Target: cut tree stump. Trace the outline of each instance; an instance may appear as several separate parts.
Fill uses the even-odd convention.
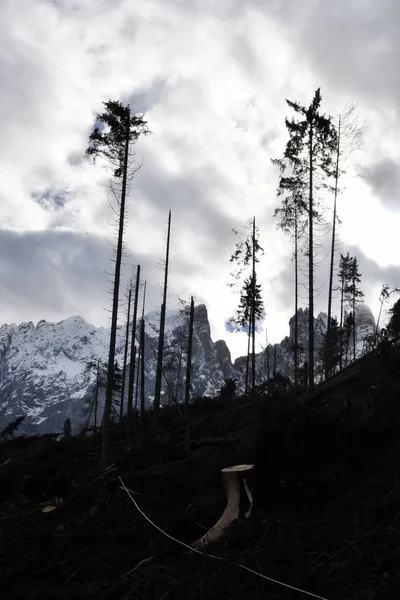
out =
[[[227,504],[225,509],[217,523],[203,536],[191,545],[196,549],[200,548],[221,538],[224,533],[234,521],[240,518],[247,518],[251,515],[253,504],[253,496],[248,486],[246,478],[255,465],[242,464],[221,469],[222,479],[227,500]]]

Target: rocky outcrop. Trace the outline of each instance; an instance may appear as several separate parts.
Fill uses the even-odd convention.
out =
[[[60,431],[66,418],[70,417],[75,432],[82,421],[83,400],[94,383],[94,373],[88,373],[86,366],[89,361],[107,362],[109,339],[109,329],[95,327],[79,316],[74,316],[57,323],[43,321],[8,325],[0,326],[0,430],[21,414],[26,417],[19,430],[23,433],[43,433]],[[195,306],[193,342],[191,396],[216,395],[226,379],[237,379],[239,392],[245,388],[246,357],[238,357],[232,365],[230,350],[224,340],[212,341],[206,305]],[[172,310],[166,316],[164,375],[162,385],[162,403],[183,401],[184,397],[187,350],[188,319],[186,314]],[[275,367],[278,372],[291,378],[293,371],[294,316],[289,323],[289,335],[278,344],[271,345],[256,356],[256,383],[264,382]],[[147,408],[152,406],[155,383],[159,314],[153,311],[145,316],[145,399]],[[362,347],[364,337],[375,330],[374,318],[369,308],[360,304],[356,315],[357,349]],[[303,349],[300,360],[306,356],[308,345],[308,309],[298,311],[299,343]],[[315,318],[315,349],[317,358],[326,328],[327,314],[321,313]],[[117,336],[116,359],[122,366],[125,328],[120,327]],[[103,413],[104,393],[100,390],[99,403],[99,416]],[[138,342],[140,322],[135,335]]]

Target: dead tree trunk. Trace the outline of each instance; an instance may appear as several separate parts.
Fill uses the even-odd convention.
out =
[[[98,403],[99,384],[100,370],[100,359],[98,359],[97,364],[96,386],[95,395],[95,402],[94,423],[94,433],[96,433],[97,429],[97,423]]]
[[[129,370],[128,393],[127,419],[126,428],[126,432],[128,439],[132,433],[133,418],[132,420],[133,395],[135,367],[135,353],[136,331],[137,318],[138,298],[140,283],[140,264],[137,268],[135,292],[134,305],[132,329],[131,342],[131,350]]]
[[[104,424],[102,431],[102,438],[101,459],[104,464],[108,459],[110,437],[111,415],[114,377],[114,370],[119,301],[119,293],[121,269],[123,245],[124,223],[127,184],[130,132],[130,112],[127,118],[126,140],[124,152],[123,171],[122,190],[121,194],[116,258],[115,265],[113,292],[113,300],[111,328],[107,375],[105,405],[103,418]]]
[[[161,400],[161,387],[163,371],[164,338],[167,294],[168,275],[169,257],[170,240],[171,218],[171,209],[169,211],[166,254],[165,271],[164,279],[163,302],[161,309],[160,327],[158,348],[156,376],[154,402],[154,411],[159,411]]]
[[[247,353],[246,362],[246,366],[245,387],[245,396],[249,395],[248,394],[249,382],[250,356],[250,352],[251,332],[251,318],[249,321],[248,342]]]
[[[126,376],[127,360],[129,341],[130,312],[131,304],[132,289],[130,286],[128,296],[128,305],[127,318],[126,333],[124,353],[123,369],[122,378],[121,392],[120,409],[120,420],[122,420],[123,414],[124,404],[125,388]]]
[[[336,229],[337,211],[338,184],[339,174],[339,170],[341,126],[341,116],[339,115],[338,133],[337,150],[335,172],[334,201],[333,215],[332,232],[331,246],[330,269],[329,277],[328,300],[328,309],[327,330],[328,336],[331,326],[332,301],[333,289],[333,277],[335,254]]]
[[[136,373],[136,382],[135,401],[135,414],[137,414],[138,406],[138,397],[139,383],[139,379],[140,369],[139,367],[141,363],[141,350],[140,345],[139,343],[138,358],[138,367]]]
[[[298,354],[298,220],[297,211],[295,208],[295,241],[294,239],[295,247],[294,251],[295,273],[295,309],[294,332],[294,383],[295,389],[297,389],[298,383],[298,365],[299,361]]]
[[[145,327],[144,314],[145,310],[146,288],[146,280],[144,286],[144,290],[143,303],[141,325],[140,342],[141,362],[140,366],[141,376],[141,415],[142,425],[144,428],[145,410]]]
[[[313,124],[311,124],[309,131],[309,217],[309,326],[308,328],[309,332],[308,349],[309,353],[308,360],[309,368],[308,378],[310,389],[314,386],[314,254],[314,235],[313,231],[314,207],[313,189],[314,159],[313,148],[314,144],[313,139]]]
[[[222,469],[221,473],[227,501],[226,507],[220,518],[214,526],[201,538],[193,544],[193,548],[200,548],[221,538],[230,525],[239,518],[247,518],[251,515],[253,504],[253,496],[248,486],[246,478],[253,468],[253,465],[248,465],[237,465]]]
[[[252,344],[251,358],[252,368],[251,387],[251,391],[254,392],[255,386],[256,374],[255,370],[256,368],[255,345],[255,337],[256,307],[256,248],[255,217],[253,217],[252,245],[252,295],[251,318]]]
[[[188,418],[190,395],[191,371],[192,353],[193,335],[194,313],[194,300],[192,295],[191,297],[190,313],[189,322],[188,350],[187,359],[186,371],[185,402],[185,417]]]

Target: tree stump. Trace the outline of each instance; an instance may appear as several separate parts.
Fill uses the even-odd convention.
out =
[[[253,468],[254,465],[249,465],[245,464],[228,467],[221,470],[222,479],[227,500],[227,504],[225,509],[217,523],[203,536],[192,545],[197,549],[202,547],[219,539],[234,521],[240,518],[247,518],[251,515],[253,504],[253,496],[248,486],[246,477]]]

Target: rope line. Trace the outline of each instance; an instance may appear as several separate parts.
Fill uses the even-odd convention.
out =
[[[311,597],[316,598],[319,600],[326,600],[328,599],[299,588],[290,585],[275,579],[266,576],[242,564],[230,561],[222,557],[203,552],[175,538],[164,531],[149,518],[140,508],[128,489],[125,485],[121,477],[118,476],[123,488],[133,503],[140,514],[156,529],[166,537],[188,549],[190,552],[194,552],[200,555],[227,563],[241,568],[261,578],[273,583]]]

